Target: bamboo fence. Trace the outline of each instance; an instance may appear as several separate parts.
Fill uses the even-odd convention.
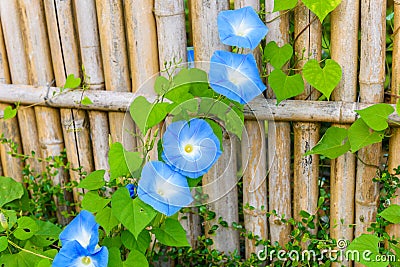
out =
[[[17,152],[28,154],[35,150],[37,158],[58,155],[65,149],[72,167],[82,166],[84,171],[90,172],[96,169],[108,169],[107,153],[109,148],[109,140],[122,142],[128,151],[141,144],[125,130],[138,131],[125,114],[135,94],[144,84],[151,83],[165,67],[165,62],[187,60],[187,42],[193,45],[197,67],[207,70],[206,65],[197,62],[208,61],[215,50],[229,50],[219,40],[216,17],[219,11],[247,6],[260,10],[260,1],[252,0],[218,1],[196,0],[184,1],[166,0],[44,0],[9,0],[0,2],[0,110],[19,101],[21,106],[17,117],[9,120],[0,120],[0,132],[19,144]],[[259,250],[253,240],[245,239],[242,248],[239,232],[232,227],[232,222],[240,222],[239,203],[243,203],[243,224],[246,229],[261,237],[283,245],[290,240],[291,227],[281,222],[280,217],[299,219],[301,209],[316,215],[319,192],[319,157],[315,155],[304,157],[303,154],[317,143],[320,137],[320,122],[346,128],[358,118],[355,111],[384,101],[385,62],[386,6],[382,2],[369,0],[356,1],[342,0],[341,4],[331,15],[331,55],[342,67],[342,79],[333,94],[331,101],[316,101],[320,95],[307,83],[305,93],[292,100],[286,100],[277,106],[271,88],[267,89],[266,96],[257,97],[245,111],[245,133],[239,146],[235,138],[226,134],[223,138],[224,153],[203,180],[203,192],[209,196],[207,204],[216,214],[215,219],[202,224],[195,208],[181,217],[189,241],[195,248],[197,237],[203,233],[212,238],[214,248],[227,253],[237,251],[248,257]],[[352,154],[348,153],[330,162],[330,233],[333,238],[351,240],[363,233],[376,216],[379,188],[372,180],[377,170],[364,164]],[[313,13],[301,4],[294,9],[294,48],[297,59],[322,59],[322,25]],[[275,41],[280,46],[290,42],[289,12],[272,13],[274,0],[265,0],[265,22],[269,29],[266,42]],[[21,161],[9,155],[6,146],[0,144],[0,174],[23,180]],[[392,106],[400,92],[399,34],[394,36],[392,72]],[[400,130],[395,128],[389,142],[389,171],[399,165]],[[373,165],[380,165],[382,144],[375,144],[358,151],[358,158]],[[68,90],[58,95],[69,74],[86,78],[90,88],[84,91]],[[60,169],[53,182],[57,184],[79,180],[79,174]],[[218,222],[220,216],[230,227],[220,227],[213,236],[209,234],[210,226]],[[400,25],[400,8],[397,1],[394,8],[395,31]],[[36,161],[28,159],[31,169],[43,171],[44,166]],[[68,207],[60,205],[57,220],[63,224],[69,222],[60,214]],[[79,201],[81,192],[75,191],[73,195],[65,194],[65,199]],[[79,103],[83,96],[89,97],[94,104],[84,106]],[[243,199],[239,201],[238,180],[243,179]],[[389,227],[389,234],[399,236],[400,227]],[[400,118],[392,114],[390,126],[398,126]],[[266,213],[273,210],[279,215],[267,218]],[[296,68],[300,69],[306,60],[298,60]],[[262,56],[258,51],[254,55],[259,63]],[[184,9],[189,9],[188,22]],[[267,65],[267,74],[274,69]],[[360,48],[358,37],[360,29],[361,33]],[[240,176],[238,165],[244,170]],[[341,262],[346,266],[351,266],[350,262]]]

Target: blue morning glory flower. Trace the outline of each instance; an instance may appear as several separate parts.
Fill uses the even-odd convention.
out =
[[[179,211],[183,207],[188,205],[193,201],[187,181],[187,179],[179,173],[174,171],[161,161],[152,161],[146,163],[142,171],[141,179],[139,180],[137,192],[139,198],[144,202],[148,204],[158,211],[168,216],[172,215]]]
[[[96,223],[95,218],[92,213],[85,210],[82,210],[67,226],[60,234],[60,240],[63,246],[67,244],[67,243],[71,241],[75,241],[79,242],[82,247],[90,250],[94,250],[99,240],[98,236],[98,232],[99,224]]]
[[[106,247],[97,248],[96,250],[90,251],[86,249],[77,241],[70,241],[64,245],[56,256],[53,261],[52,267],[107,267],[108,263],[108,251]]]
[[[136,194],[137,186],[133,184],[128,184],[125,186],[128,190],[131,198],[134,198]]]
[[[210,126],[205,120],[199,119],[193,119],[188,122],[186,121],[178,121],[170,124],[167,128],[164,134],[162,143],[163,147],[162,158],[172,169],[190,178],[197,178],[206,173],[218,159],[222,152],[220,148],[220,142]]]
[[[209,79],[210,85],[214,91],[242,104],[248,103],[254,98],[263,92],[266,88],[261,79],[258,70],[256,62],[252,54],[237,54],[225,51],[215,51],[211,58],[211,62],[209,74]]]
[[[267,33],[268,29],[259,17],[252,7],[245,7],[240,9],[234,10],[229,10],[220,12],[217,19],[219,34],[222,43],[227,45],[253,49],[257,47],[257,46]]]
[[[106,247],[99,247],[97,243],[99,242],[98,231],[99,226],[96,222],[93,214],[83,209],[67,226],[60,234],[60,240],[62,244],[62,247],[54,260],[52,266],[55,267],[106,267],[108,263],[108,251]]]

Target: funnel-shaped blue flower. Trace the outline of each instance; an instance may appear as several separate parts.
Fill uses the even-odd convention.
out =
[[[219,34],[222,43],[232,46],[236,46],[242,48],[248,48],[253,49],[257,47],[257,46],[267,33],[268,29],[265,25],[260,19],[258,15],[252,7],[245,7],[240,9],[224,11],[220,12],[217,19]]]
[[[179,121],[169,124],[163,137],[163,149],[162,158],[172,169],[190,178],[196,178],[204,174],[209,170],[219,157],[221,153],[220,143],[217,137],[208,123],[201,119],[193,119],[188,122],[186,121]]]
[[[244,104],[249,102],[264,91],[266,87],[260,78],[256,62],[252,54],[243,55],[224,51],[216,51],[211,58],[211,62],[209,74],[209,79],[210,85],[214,91],[223,95],[230,99]]]
[[[56,256],[53,262],[52,267],[107,267],[108,263],[108,251],[106,247],[99,248],[94,251],[90,251],[86,249],[77,241],[70,241],[64,245]]]
[[[92,213],[85,210],[82,210],[66,227],[60,234],[60,240],[63,246],[67,244],[67,243],[71,241],[75,241],[79,242],[82,247],[86,249],[93,250],[96,246],[99,240],[98,235],[99,224],[96,223],[95,218]]]
[[[179,211],[183,207],[188,205],[193,201],[187,181],[187,178],[169,168],[165,163],[158,161],[152,161],[145,164],[143,168],[141,178],[139,181],[137,191],[138,197],[144,202],[148,204],[158,211],[168,216],[172,215]]]
[[[96,222],[93,214],[83,209],[60,234],[60,240],[62,244],[62,248],[56,256],[53,262],[52,267],[106,267],[108,263],[108,251],[106,247],[99,247],[97,243],[99,242],[98,231],[99,226]]]

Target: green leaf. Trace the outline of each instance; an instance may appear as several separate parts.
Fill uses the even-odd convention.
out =
[[[163,244],[169,246],[174,246],[179,247],[186,246],[190,246],[187,240],[186,233],[179,221],[169,218],[167,218],[161,226],[160,228],[153,228],[152,231],[155,235],[158,241]]]
[[[139,235],[137,239],[128,231],[123,231],[121,234],[121,240],[125,247],[131,250],[137,250],[142,253],[145,253],[148,248],[151,241],[151,238],[149,233],[147,230],[143,230]]]
[[[82,188],[90,190],[96,190],[101,188],[104,186],[105,182],[104,180],[105,170],[96,170],[85,177],[85,179],[81,180],[77,187],[80,188]]]
[[[397,260],[397,262],[392,262],[389,264],[393,267],[396,267],[400,266],[399,258],[400,256],[400,247],[393,244],[389,242],[388,242],[390,249],[392,249],[393,250]]]
[[[162,95],[166,93],[169,89],[169,80],[163,76],[158,76],[155,81],[154,89],[155,91],[158,95]]]
[[[329,100],[330,96],[332,92],[339,83],[342,76],[342,72],[341,68],[339,64],[333,60],[327,59],[325,63],[325,67],[322,69],[318,61],[314,59],[312,59],[305,64],[303,68],[303,75],[309,84],[319,91]]]
[[[157,214],[157,213],[153,208],[142,201],[138,197],[132,200],[127,189],[125,187],[121,187],[115,192],[112,197],[112,212],[115,217],[137,238],[140,233],[151,221]]]
[[[244,121],[238,116],[237,112],[233,109],[231,109],[226,115],[225,126],[227,130],[228,131],[234,134],[241,140],[244,127]]]
[[[50,260],[46,259],[42,259],[34,266],[37,267],[51,267],[52,264]]]
[[[10,202],[16,199],[20,199],[23,195],[24,194],[24,190],[22,184],[15,181],[12,178],[8,177],[0,176],[0,207],[1,207],[5,204]]]
[[[65,83],[63,87],[64,89],[71,88],[69,89],[74,89],[81,85],[81,79],[79,78],[75,78],[74,74],[69,74],[71,75],[68,75]]]
[[[400,98],[399,98],[396,105],[396,111],[398,116],[400,116]]]
[[[84,196],[82,200],[82,208],[89,211],[94,213],[100,211],[112,200],[104,198],[98,195],[99,194],[95,191],[88,191]]]
[[[207,97],[213,94],[212,90],[209,89],[208,76],[206,72],[202,70],[195,68],[189,69],[183,69],[173,78],[173,82],[174,86],[184,86],[188,88],[188,92],[193,95],[200,97]]]
[[[42,259],[42,258],[39,257],[27,252],[21,251],[19,253],[13,254],[6,254],[0,257],[0,266],[9,267],[29,267],[36,266],[34,265]]]
[[[172,106],[168,103],[157,103],[151,104],[153,103],[148,102],[146,98],[142,96],[138,96],[133,102],[130,107],[130,114],[132,118],[136,124],[139,128],[143,136],[147,133],[148,129],[156,125],[162,121],[166,116],[170,110]]]
[[[136,250],[132,250],[129,254],[128,258],[123,263],[123,267],[148,267],[149,265],[146,257],[140,252]]]
[[[39,228],[39,229],[30,240],[35,246],[40,247],[45,247],[50,245],[57,241],[62,230],[59,227],[48,221],[44,222],[45,221],[38,221],[40,220],[36,221],[36,222]]]
[[[220,142],[220,149],[223,150],[222,142],[223,140],[223,133],[220,125],[214,121],[210,119],[205,119],[207,122],[211,127],[214,133],[217,137]]]
[[[270,74],[268,78],[268,82],[275,94],[277,99],[277,104],[286,99],[296,96],[300,94],[304,91],[304,82],[300,74],[296,74],[292,76],[287,76],[283,71],[279,69],[274,69]]]
[[[298,0],[274,0],[274,7],[273,12],[275,12],[285,10],[289,10],[294,8],[297,4]]]
[[[353,153],[366,146],[376,143],[381,142],[384,137],[384,132],[382,131],[374,131],[368,127],[368,125],[360,118],[355,121],[351,126],[348,131],[348,135],[351,148],[351,152]]]
[[[363,264],[369,267],[383,267],[388,266],[389,262],[375,262],[374,260],[378,258],[380,254],[379,251],[379,243],[380,239],[373,235],[366,234],[362,234],[362,235],[354,239],[346,249],[346,255],[348,255],[350,259],[354,260]],[[349,251],[358,251],[358,253],[349,253]],[[358,254],[360,257],[353,257]],[[363,252],[364,254],[366,256],[363,256]]]
[[[331,127],[327,129],[324,135],[318,143],[318,144],[305,154],[305,156],[313,154],[320,154],[332,159],[336,158],[350,150],[350,144],[347,139],[348,135],[348,131],[344,128],[335,127]]]
[[[10,119],[15,117],[17,113],[17,108],[13,109],[12,106],[7,106],[4,110],[3,119]]]
[[[123,147],[121,143],[117,142],[111,145],[108,156],[109,157],[108,161],[110,166],[110,179],[114,179],[118,177],[127,177],[141,166],[143,160],[140,156],[140,152],[132,152],[126,151]]]
[[[372,129],[376,131],[381,131],[387,129],[389,126],[387,122],[389,115],[393,113],[394,109],[391,105],[383,103],[379,103],[381,104],[376,104],[362,110],[355,110],[355,112],[359,114],[365,123]]]
[[[8,229],[10,229],[15,225],[17,221],[17,217],[16,212],[15,210],[2,210],[1,212],[4,214],[8,222]],[[0,225],[0,232],[3,232],[4,230],[1,224]]]
[[[118,220],[112,213],[112,211],[110,207],[105,207],[105,208],[99,211],[96,215],[95,219],[98,224],[104,229],[107,235],[108,235],[113,228],[118,225],[119,221]]]
[[[81,100],[81,104],[84,105],[89,105],[93,104],[92,100],[86,96]]]
[[[14,235],[17,239],[24,240],[31,238],[33,235],[37,233],[39,229],[38,225],[35,220],[32,219],[28,217],[20,217],[17,221],[18,226],[14,233]]]
[[[277,69],[281,68],[289,61],[293,54],[293,49],[291,45],[289,44],[285,44],[284,46],[280,47],[277,45],[275,41],[270,41],[266,46],[264,50],[264,58],[269,61],[272,66]]]
[[[337,7],[341,2],[341,0],[302,0],[302,1],[306,7],[307,7],[320,19],[321,23],[327,15]]]
[[[392,204],[380,213],[378,215],[382,217],[386,220],[392,223],[396,224],[400,223],[400,205],[394,204]]]
[[[8,245],[8,240],[6,236],[0,236],[0,252],[1,252],[7,249]]]
[[[108,267],[112,267],[121,266],[123,265],[121,258],[121,253],[119,249],[119,248],[114,247],[110,247],[109,249],[108,247],[109,252],[108,265]]]

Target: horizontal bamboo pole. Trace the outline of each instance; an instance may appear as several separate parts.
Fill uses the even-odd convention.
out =
[[[277,107],[276,100],[258,97],[246,106],[244,110],[245,119],[271,120],[280,121],[326,122],[347,124],[352,123],[357,119],[357,115],[354,110],[364,109],[372,105],[368,103],[347,102],[339,101],[318,101],[288,100],[281,102]],[[0,84],[0,102],[5,103],[12,103],[19,102],[23,105],[33,105],[46,106],[60,108],[77,108],[89,110],[112,111],[125,112],[136,95],[132,93],[123,92],[88,90],[84,92],[84,96],[86,96],[92,100],[93,104],[86,106],[80,105],[79,102],[82,96],[82,91],[77,90],[64,93],[50,97],[54,94],[58,94],[60,88],[52,87],[22,85]],[[394,113],[389,116],[389,125],[396,127],[400,122],[400,117]],[[45,101],[47,95],[49,99]],[[153,101],[149,97],[148,101]],[[395,104],[391,105],[395,108]]]

